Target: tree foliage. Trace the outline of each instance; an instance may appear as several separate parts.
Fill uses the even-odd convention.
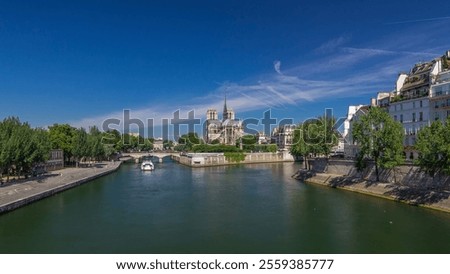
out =
[[[377,180],[379,180],[379,168],[391,169],[404,162],[403,147],[404,131],[402,125],[391,118],[388,113],[381,109],[373,106],[366,115],[362,116],[360,120],[355,122],[352,134],[359,147],[359,153],[357,159],[357,167],[362,168],[367,159],[373,160],[375,165]]]
[[[315,119],[309,119],[298,125],[294,131],[293,140],[293,144],[290,151],[293,156],[298,157],[303,157],[304,159],[306,168],[309,169],[308,162],[308,158],[311,156],[316,156],[321,155],[328,156],[335,145],[337,145],[338,139],[338,134],[334,128],[335,119],[331,117],[319,117]]]
[[[192,150],[194,152],[200,153],[205,152],[203,153],[212,152],[222,153],[225,152],[238,152],[241,150],[235,146],[225,145],[219,144],[221,145],[213,145],[203,144],[193,145]]]
[[[195,145],[197,145],[204,144],[203,140],[199,138],[198,134],[193,132],[191,132],[187,134],[183,134],[178,140],[179,146],[178,144],[175,148],[175,150],[180,151],[192,151]]]
[[[415,146],[419,153],[419,158],[414,162],[423,170],[430,175],[433,176],[440,172],[450,174],[450,119],[449,117],[444,125],[439,121],[434,121],[431,125],[420,130],[418,134]]]
[[[49,136],[52,149],[62,149],[64,153],[65,162],[68,163],[72,157],[73,146],[72,142],[76,129],[68,124],[54,124],[53,126],[49,126]]]
[[[50,146],[48,133],[42,129],[32,129],[29,124],[20,122],[19,118],[15,117],[9,117],[0,122],[0,174],[6,173],[9,179],[10,175],[24,176],[27,177],[31,172],[34,166],[37,164],[45,162],[49,156]]]

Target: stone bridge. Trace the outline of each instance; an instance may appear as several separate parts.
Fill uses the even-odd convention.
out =
[[[121,155],[120,159],[124,160],[128,158],[134,158],[137,163],[140,162],[141,158],[146,157],[154,157],[158,158],[158,162],[162,162],[164,157],[170,157],[174,155],[179,155],[179,153],[161,152],[134,152],[132,153],[122,153],[122,157]]]

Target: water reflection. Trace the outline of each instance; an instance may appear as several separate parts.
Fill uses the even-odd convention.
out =
[[[291,178],[300,165],[294,163],[238,165],[193,169],[167,161],[163,163],[155,163],[156,169],[152,172],[142,172],[137,164],[126,164],[116,173],[11,213],[0,216],[0,252],[39,253],[213,253],[420,253],[450,253],[450,247],[446,244],[450,234],[450,217],[446,214],[409,206],[394,202],[314,185],[305,184]]]

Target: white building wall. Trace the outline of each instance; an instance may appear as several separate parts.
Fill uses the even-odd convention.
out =
[[[392,118],[402,124],[405,131],[405,136],[404,145],[410,147],[414,145],[416,140],[416,136],[419,130],[424,127],[430,125],[430,97],[422,97],[420,98],[413,99],[392,103],[390,104],[389,109],[389,113]]]
[[[399,92],[403,86],[405,81],[408,76],[407,74],[403,73],[401,73],[401,75],[400,73],[396,82],[396,91]]]
[[[445,122],[450,115],[450,71],[446,71],[441,73],[437,79],[436,84],[432,85],[431,88],[430,117],[431,121],[439,120]]]

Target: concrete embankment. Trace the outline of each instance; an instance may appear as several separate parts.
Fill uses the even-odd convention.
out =
[[[287,152],[277,152],[275,153],[245,153],[245,159],[241,161],[237,162],[228,160],[224,153],[190,153],[183,155],[175,155],[171,158],[178,163],[192,167],[206,167],[213,166],[232,165],[241,164],[264,163],[291,162],[295,159]]]
[[[299,170],[293,177],[302,181],[355,192],[378,197],[407,203],[413,205],[434,209],[450,213],[450,180],[449,176],[437,176],[433,178],[428,176],[419,170],[417,167],[409,165],[400,166],[394,170],[382,171],[380,175],[380,181],[376,181],[374,167],[369,165],[366,169],[360,172],[355,170],[353,161],[339,160],[318,160],[312,163],[312,170]]]
[[[114,172],[120,167],[121,162],[105,162],[96,164],[92,167],[80,168],[68,168],[51,172],[45,176],[34,178],[24,182],[12,182],[4,184],[0,188],[0,214],[10,211],[69,189]]]

